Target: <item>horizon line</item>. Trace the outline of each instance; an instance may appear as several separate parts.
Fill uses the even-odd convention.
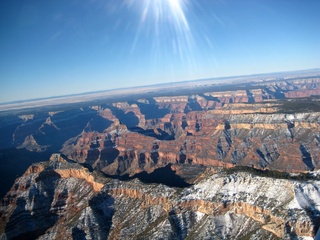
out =
[[[35,98],[26,99],[22,99],[4,102],[0,102],[0,105],[4,105],[24,103],[38,101],[54,99],[59,99],[80,96],[85,95],[89,95],[93,94],[111,92],[124,90],[135,89],[141,89],[145,88],[165,86],[175,84],[179,84],[196,82],[209,81],[228,79],[238,78],[251,77],[256,77],[265,75],[276,74],[281,74],[298,72],[313,71],[320,71],[320,67],[318,68],[305,69],[273,72],[257,73],[253,74],[237,75],[228,76],[212,77],[197,79],[177,81],[175,82],[169,82],[161,83],[146,85],[140,85],[128,87],[124,87],[109,89],[93,91],[74,93],[69,94],[52,96]]]

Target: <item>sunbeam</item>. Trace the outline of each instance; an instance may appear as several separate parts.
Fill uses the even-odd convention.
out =
[[[211,51],[213,45],[206,32],[202,32],[192,27],[195,23],[197,17],[193,10],[195,7],[189,0],[128,0],[126,6],[130,11],[134,11],[139,20],[136,26],[135,36],[132,42],[130,53],[133,56],[140,55],[143,48],[144,54],[148,56],[150,67],[159,69],[162,65],[171,66],[172,74],[176,76],[174,69],[181,68],[185,69],[185,76],[192,78],[193,75],[199,74],[200,67],[197,62],[197,56],[199,56],[204,46],[207,46],[207,51]],[[208,62],[214,63],[214,53]]]
[[[320,1],[311,1],[306,4],[300,1],[259,0],[255,1],[215,0],[74,0],[66,1],[0,1],[0,44],[1,48],[0,77],[6,84],[1,85],[1,95],[8,100],[20,98],[24,94],[26,99],[38,96],[53,95],[57,92],[63,93],[100,90],[99,84],[109,89],[123,87],[217,77],[299,69],[317,68],[319,64],[319,13]],[[43,85],[43,93],[33,90]],[[11,96],[10,89],[21,89]],[[95,84],[91,84],[88,79],[94,80]],[[61,89],[64,84],[72,85]]]

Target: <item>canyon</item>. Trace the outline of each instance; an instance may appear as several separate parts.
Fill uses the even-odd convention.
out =
[[[146,91],[139,91],[83,102],[76,102],[30,108],[13,109],[0,112],[0,174],[6,177],[6,181],[1,182],[0,233],[2,239],[23,239],[28,238],[51,239],[64,238],[107,239],[194,239],[196,235],[201,239],[313,239],[319,227],[319,211],[320,125],[320,74],[298,76],[292,73],[279,76],[258,76],[228,80],[228,83],[205,81],[190,84],[180,83],[169,89],[158,87],[148,87]]]
[[[125,181],[108,178],[96,171],[91,172],[86,168],[70,160],[59,154],[53,154],[49,161],[34,164],[19,178],[15,182],[12,188],[2,200],[0,210],[0,225],[1,239],[129,239],[280,239],[313,239],[320,221],[320,204],[318,200],[320,196],[320,173],[316,172],[309,176],[309,181],[294,179],[294,174],[291,179],[272,178],[241,170],[227,172],[222,168],[208,168],[193,181],[193,185],[185,188],[175,188],[166,186],[162,184],[146,184],[136,179]]]

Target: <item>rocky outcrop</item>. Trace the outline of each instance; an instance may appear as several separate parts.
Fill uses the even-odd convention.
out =
[[[69,157],[81,163],[87,162],[95,168],[101,170],[110,175],[125,174],[133,175],[143,171],[151,172],[155,169],[163,167],[170,163],[179,164],[229,167],[238,166],[251,166],[262,169],[267,169],[291,172],[298,172],[319,169],[317,145],[319,139],[318,132],[320,128],[320,113],[306,113],[288,114],[276,113],[275,105],[267,104],[262,108],[260,103],[253,107],[247,104],[235,104],[232,110],[227,110],[232,107],[226,104],[222,109],[197,112],[167,114],[162,118],[155,121],[146,121],[144,128],[139,127],[131,129],[122,124],[114,123],[102,133],[96,132],[84,132],[80,136],[65,143],[62,152]],[[246,108],[250,108],[252,113],[246,112]],[[267,109],[263,114],[260,109]],[[241,113],[237,112],[237,107]]]
[[[286,98],[298,98],[309,97],[313,95],[319,95],[320,93],[320,89],[306,89],[302,90],[292,91],[285,93]]]
[[[77,164],[68,162],[58,154],[54,154],[51,158],[49,162],[43,162],[30,166],[24,175],[16,180],[15,184],[7,195],[2,201],[0,230],[2,233],[6,232],[6,235],[2,234],[2,238],[7,239],[18,238],[16,239],[34,238],[38,237],[55,224],[60,224],[66,218],[71,218],[78,214],[79,210],[86,206],[89,200],[95,193],[100,191],[107,179],[98,178],[94,173],[89,173],[88,169],[84,168]]]
[[[303,183],[298,180],[278,179],[258,176],[253,172],[236,171],[232,172],[225,172],[222,168],[208,169],[196,181],[194,185],[183,189],[169,187],[159,184],[145,184],[136,179],[125,181],[106,178],[97,172],[90,172],[78,164],[71,162],[60,155],[53,155],[49,162],[44,162],[32,165],[24,175],[17,179],[13,187],[1,202],[0,213],[0,233],[2,239],[23,239],[27,238],[50,239],[76,239],[80,238],[109,239],[126,239],[130,238],[145,239],[192,239],[196,238],[201,239],[213,238],[226,239],[260,239],[273,238],[290,239],[294,238],[305,239],[311,239],[319,227],[320,211],[319,197],[320,181],[312,180]]]
[[[317,97],[289,99],[287,97],[302,97],[298,95],[292,95],[299,91],[316,93],[320,87],[320,80],[317,76],[308,78],[258,79],[250,79],[230,85],[217,84],[213,89],[211,84],[191,90],[172,90],[171,94],[154,93],[122,97],[85,104],[82,108],[78,105],[73,107],[57,106],[52,109],[45,108],[32,112],[0,116],[1,130],[0,148],[15,147],[22,153],[27,150],[29,154],[39,153],[38,159],[59,151],[75,161],[88,164],[95,169],[100,170],[109,175],[127,175],[132,176],[144,172],[150,173],[171,164],[179,164],[179,166],[222,166],[226,167],[243,166],[290,172],[303,172],[319,168],[319,149],[320,139],[319,130],[320,102]],[[0,169],[9,162],[0,151]],[[12,178],[18,174],[13,171]]]
[[[19,149],[24,148],[28,150],[29,151],[31,151],[42,152],[46,150],[46,146],[40,146],[36,141],[32,135],[30,135],[26,137],[23,143],[19,146],[16,148]]]
[[[25,121],[25,122],[29,120],[32,120],[34,118],[34,114],[29,114],[27,115],[19,115],[18,117]]]

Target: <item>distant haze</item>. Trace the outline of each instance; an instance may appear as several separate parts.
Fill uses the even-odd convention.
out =
[[[320,68],[314,69],[296,71],[282,72],[248,75],[217,78],[202,79],[191,81],[185,81],[159,84],[134,87],[122,88],[109,90],[89,92],[77,94],[61,95],[52,97],[31,99],[25,100],[0,103],[0,114],[8,111],[17,110],[28,110],[47,106],[52,106],[81,103],[91,104],[103,101],[104,102],[117,99],[122,102],[125,99],[134,97],[139,98],[148,96],[167,95],[169,96],[173,94],[182,95],[193,92],[195,93],[202,89],[201,91],[220,91],[222,86],[232,87],[238,84],[244,84],[252,82],[269,81],[273,81],[279,79],[292,79],[302,77],[302,78],[315,77],[320,77]]]
[[[220,1],[208,0],[193,1],[183,0],[125,0],[59,1],[0,1],[0,102],[5,102],[113,89],[207,78],[274,72],[316,68],[320,67],[320,27],[320,1],[316,0],[301,1],[297,0],[271,0],[245,1],[224,0]]]

